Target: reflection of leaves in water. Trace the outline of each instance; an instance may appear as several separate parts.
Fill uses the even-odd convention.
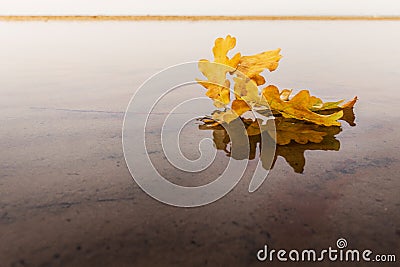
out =
[[[341,128],[336,126],[332,126],[330,127],[325,127],[322,129],[326,134],[323,139],[320,143],[314,143],[300,144],[293,142],[287,145],[277,145],[275,157],[274,164],[278,156],[282,156],[286,161],[294,170],[295,172],[300,173],[304,172],[305,160],[304,152],[307,150],[320,150],[327,151],[329,150],[334,151],[338,151],[340,148],[340,141],[335,138],[335,135],[341,132]]]
[[[260,155],[261,162],[264,168],[273,168],[278,156],[282,156],[295,172],[300,173],[304,172],[305,162],[304,152],[307,150],[338,151],[340,148],[340,141],[334,137],[343,130],[338,126],[322,126],[285,118],[278,117],[268,122],[275,122],[276,136],[276,141],[271,137],[275,136],[272,134],[273,128],[268,126],[269,124],[263,124],[254,120],[241,118],[246,128],[250,147],[248,155],[246,144],[237,144],[234,149],[239,152],[235,155],[231,155],[231,140],[225,128],[219,124],[216,124],[214,120],[203,119],[204,124],[199,126],[199,130],[213,130],[213,139],[217,149],[225,151],[227,156],[240,160],[247,158],[251,160],[256,158],[257,150],[261,152],[261,135],[266,133],[266,140],[276,143],[276,151],[275,156],[271,165],[267,158]],[[346,108],[344,112],[343,120],[354,126],[355,116],[352,108]],[[233,133],[238,133],[242,132],[234,129],[229,129]],[[225,127],[232,127],[231,124],[224,124]]]
[[[353,109],[354,108],[347,108],[343,110],[343,116],[340,120],[346,121],[350,126],[356,126],[355,121],[355,115]]]

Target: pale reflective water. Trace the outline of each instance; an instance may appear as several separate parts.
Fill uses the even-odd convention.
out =
[[[0,125],[0,255],[4,266],[76,266],[183,265],[257,265],[255,252],[265,244],[278,248],[324,248],[334,245],[338,237],[345,237],[351,247],[372,249],[378,253],[393,253],[400,257],[399,176],[399,115],[400,55],[399,22],[282,21],[218,22],[105,22],[94,23],[54,22],[0,23]],[[211,49],[214,38],[228,34],[238,38],[236,51],[249,54],[280,47],[284,56],[277,71],[267,76],[268,81],[282,88],[306,89],[325,100],[350,99],[356,95],[360,98],[354,110],[356,118],[354,127],[344,123],[335,137],[340,146],[329,150],[298,147],[280,151],[267,180],[256,193],[248,194],[249,172],[232,192],[216,203],[197,209],[180,209],[164,205],[150,198],[133,182],[123,160],[121,136],[123,114],[133,92],[152,74],[174,64],[211,57]],[[222,171],[227,158],[225,150],[217,150],[217,165],[199,178],[184,177],[163,169],[173,182],[188,185],[198,185],[212,180],[211,174]],[[197,138],[204,136],[213,137],[213,131],[202,131],[194,124],[183,131],[184,153],[189,157],[197,156]],[[296,153],[304,153],[304,165],[300,174],[300,165],[292,160]]]

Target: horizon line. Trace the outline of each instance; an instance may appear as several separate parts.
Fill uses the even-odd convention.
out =
[[[189,16],[181,15],[0,15],[0,21],[185,21],[220,20],[400,20],[400,16],[319,16],[255,16],[245,15],[235,16],[231,15],[227,16],[201,15],[193,15]]]

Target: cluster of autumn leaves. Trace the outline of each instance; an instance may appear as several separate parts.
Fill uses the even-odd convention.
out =
[[[269,85],[259,90],[258,86],[264,85],[267,82],[261,73],[265,70],[273,71],[277,69],[279,61],[282,57],[279,49],[264,52],[250,56],[242,56],[239,52],[229,59],[228,52],[234,48],[236,44],[236,38],[229,35],[225,38],[219,38],[215,40],[215,44],[213,48],[214,59],[212,62],[204,59],[200,60],[198,65],[199,69],[207,79],[205,80],[197,80],[201,85],[207,89],[206,95],[214,101],[214,105],[219,108],[225,108],[224,111],[214,112],[211,118],[215,123],[229,123],[242,115],[247,111],[267,109],[271,111],[273,115],[282,117],[286,119],[299,121],[324,126],[341,126],[338,120],[343,117],[345,109],[351,109],[357,101],[357,97],[346,103],[342,100],[334,102],[323,102],[320,98],[310,95],[309,90],[302,90],[292,97],[292,90],[286,89],[280,90],[275,86]],[[234,84],[232,90],[230,81],[227,77],[228,72],[232,76]]]

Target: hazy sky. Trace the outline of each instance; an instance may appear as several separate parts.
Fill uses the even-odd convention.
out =
[[[201,0],[197,1],[179,0],[78,0],[0,0],[0,15],[116,15],[145,15],[149,14],[154,15],[400,15],[400,0],[248,0],[244,1],[226,0]]]

